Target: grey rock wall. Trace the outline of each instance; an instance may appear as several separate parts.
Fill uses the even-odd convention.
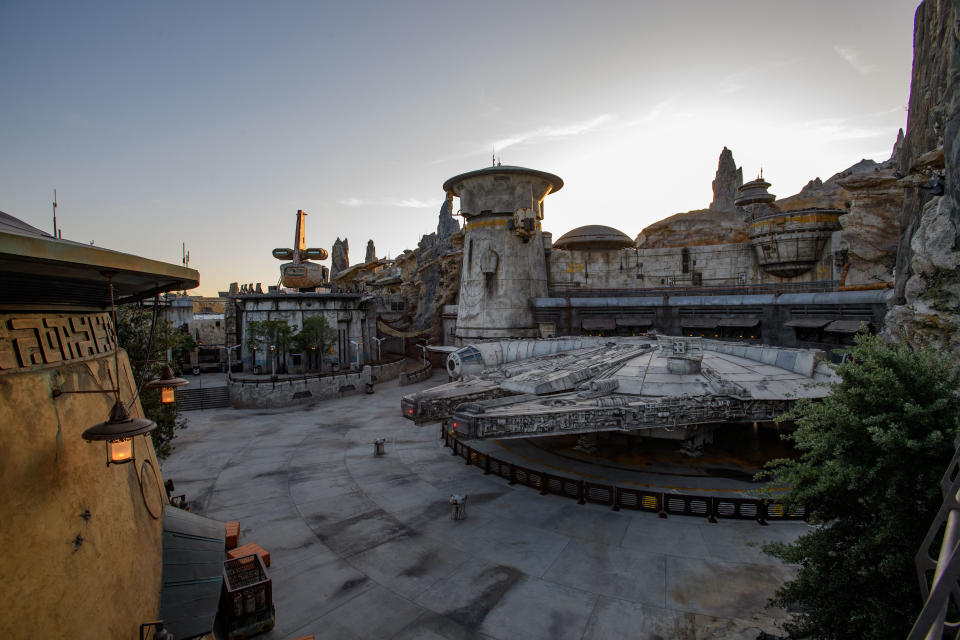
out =
[[[960,355],[960,250],[958,234],[960,227],[960,139],[960,40],[956,31],[960,20],[960,0],[926,0],[917,8],[914,32],[914,56],[907,131],[899,155],[900,184],[904,187],[904,202],[900,217],[894,304],[887,316],[885,329],[892,335],[902,334],[914,344],[928,343]]]

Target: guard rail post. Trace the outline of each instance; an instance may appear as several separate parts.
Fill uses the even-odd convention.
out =
[[[620,501],[620,489],[617,485],[613,485],[613,502],[612,511],[618,512],[621,510]]]
[[[585,482],[582,478],[578,483],[578,494],[577,499],[579,505],[583,505],[586,503],[585,494]]]
[[[509,463],[510,472],[510,476],[508,484],[511,485],[515,485],[517,481],[516,478],[516,465]]]
[[[542,488],[540,494],[542,495],[547,495],[549,492],[549,483],[550,475],[541,473],[540,475]]]

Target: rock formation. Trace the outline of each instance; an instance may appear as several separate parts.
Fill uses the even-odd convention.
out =
[[[436,233],[441,246],[446,246],[447,242],[452,236],[460,231],[460,225],[454,218],[452,214],[450,201],[444,201],[439,213],[439,219]]]
[[[912,344],[929,343],[960,356],[960,251],[957,244],[960,225],[960,78],[960,44],[954,29],[960,18],[960,1],[936,2],[926,0],[916,9],[913,66],[907,130],[899,155],[898,170],[904,176],[898,183],[904,187],[904,200],[900,219],[894,303],[886,318],[886,331],[895,336],[902,333]]]
[[[366,248],[365,259],[365,263],[369,263],[377,259],[374,241],[371,239],[369,239]]]
[[[710,209],[705,209],[676,214],[653,224],[643,229],[636,239],[638,248],[644,249],[708,245],[743,242],[748,242],[747,224],[743,217],[735,210],[721,211]]]
[[[870,286],[880,284],[892,284],[898,241],[898,220],[903,201],[903,189],[897,183],[896,171],[890,161],[867,173],[855,173],[837,180],[835,184],[850,194],[849,213],[840,216],[842,244],[846,252],[845,259],[843,287]]]
[[[709,206],[710,210],[726,211],[735,209],[734,201],[736,197],[737,190],[743,183],[742,168],[737,167],[732,155],[732,151],[724,147],[720,155],[715,179],[712,183],[713,193],[713,200]]]
[[[348,241],[345,237],[342,241],[338,236],[331,250],[331,263],[330,278],[334,279],[339,272],[346,270],[349,266],[349,248]]]

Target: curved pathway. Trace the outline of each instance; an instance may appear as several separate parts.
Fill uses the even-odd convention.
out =
[[[435,383],[403,387],[387,382],[372,395],[355,395],[307,407],[267,411],[223,409],[186,413],[190,427],[178,433],[173,455],[163,463],[163,478],[172,478],[202,516],[241,522],[241,543],[255,541],[270,552],[277,627],[264,638],[291,638],[312,633],[318,638],[496,638],[501,639],[756,638],[761,629],[772,633],[783,612],[764,608],[767,598],[791,572],[758,549],[764,540],[790,540],[808,530],[803,523],[777,523],[763,528],[753,522],[727,521],[711,524],[697,518],[658,519],[654,514],[621,511],[550,496],[484,474],[443,447],[435,424],[417,427],[400,416],[399,401],[403,394]],[[450,521],[448,499],[451,493],[468,494],[468,518]],[[387,437],[387,455],[374,457],[372,440]]]

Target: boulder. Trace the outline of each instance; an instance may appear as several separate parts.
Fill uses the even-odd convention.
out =
[[[643,229],[636,239],[638,248],[660,248],[694,246],[749,242],[748,225],[736,209],[721,211],[710,209],[704,209],[683,213],[679,213],[657,222]]]

